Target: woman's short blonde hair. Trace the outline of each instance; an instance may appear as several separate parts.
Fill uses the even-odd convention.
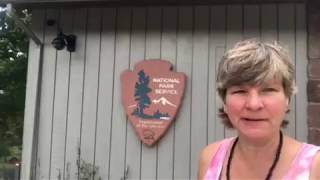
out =
[[[276,42],[272,43],[266,43],[260,42],[254,39],[246,40],[236,43],[235,46],[226,52],[219,64],[217,79],[217,89],[220,97],[225,103],[226,93],[227,89],[232,86],[245,84],[250,85],[260,84],[269,80],[276,78],[282,81],[284,92],[288,99],[294,94],[296,89],[294,75],[294,65],[293,65],[286,49],[285,49]],[[227,115],[221,107],[218,114],[223,120],[224,124],[228,127],[232,128],[233,127]],[[288,123],[289,121],[283,120],[282,125],[284,128]]]

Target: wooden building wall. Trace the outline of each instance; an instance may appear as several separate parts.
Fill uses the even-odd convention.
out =
[[[49,9],[34,9],[32,27],[45,44],[42,51],[31,42],[30,49],[25,127],[24,142],[33,142],[33,144],[24,144],[24,165],[21,177],[28,178],[30,173],[33,179],[77,179],[79,169],[78,162],[99,168],[94,178],[110,179],[195,179],[197,175],[198,157],[201,148],[211,142],[234,135],[232,131],[225,129],[217,117],[217,108],[222,105],[215,91],[216,87],[215,83],[217,64],[225,50],[241,39],[255,38],[267,41],[278,40],[289,48],[290,54],[296,65],[296,76],[299,92],[291,101],[291,112],[288,117],[290,124],[286,132],[300,140],[307,141],[306,95],[307,67],[306,43],[305,4],[284,4],[246,5],[239,5],[151,7],[87,8]],[[188,76],[184,100],[176,121],[157,145],[149,148],[141,144],[126,116],[121,104],[120,73],[127,69],[133,69],[134,64],[143,59],[157,59],[157,58],[169,60],[173,64],[176,71],[183,72]],[[75,34],[77,38],[76,52],[70,53],[65,50],[57,51],[50,44],[60,27],[65,34]],[[57,20],[56,25],[48,26],[47,20]],[[38,82],[39,86],[38,92],[35,88]],[[35,152],[30,152],[33,145]]]

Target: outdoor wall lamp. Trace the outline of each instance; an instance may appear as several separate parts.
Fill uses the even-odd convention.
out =
[[[76,36],[71,34],[72,35],[66,35],[60,31],[57,36],[57,37],[53,39],[52,44],[56,50],[60,50],[64,49],[65,46],[67,46],[67,50],[70,52],[74,52],[75,51],[76,43]]]

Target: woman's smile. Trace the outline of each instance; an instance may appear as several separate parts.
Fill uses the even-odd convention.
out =
[[[241,120],[252,122],[261,121],[267,121],[267,119],[263,118],[241,118]]]
[[[254,118],[240,118],[240,120],[238,126],[239,128],[239,126],[244,127],[248,130],[247,128],[258,130],[260,128],[265,128],[268,124],[269,123],[268,119]]]

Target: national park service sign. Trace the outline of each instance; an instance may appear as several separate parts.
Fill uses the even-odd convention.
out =
[[[128,70],[122,73],[121,77],[122,93],[122,100],[124,107],[129,119],[141,141],[146,145],[151,146],[157,142],[164,134],[173,122],[176,116],[182,101],[185,87],[186,77],[184,73],[180,73],[172,72],[172,65],[170,62],[163,60],[145,60],[136,64],[133,71]]]

